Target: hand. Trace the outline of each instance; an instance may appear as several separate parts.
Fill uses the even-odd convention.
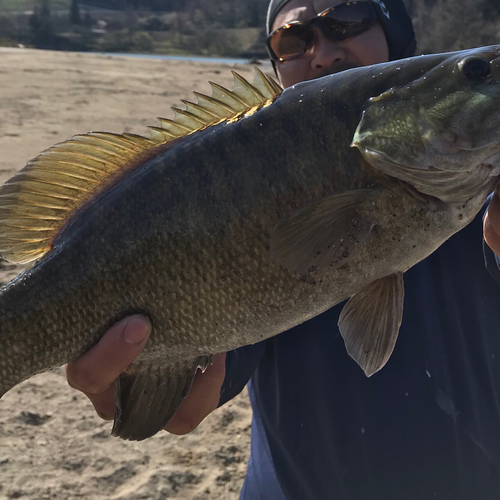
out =
[[[68,364],[66,368],[67,379],[70,386],[84,393],[92,402],[97,412],[103,419],[110,420],[114,418],[115,410],[114,381],[126,367],[134,361],[146,343],[151,331],[151,325],[148,319],[142,316],[137,315],[128,317],[111,327],[96,345],[76,361]],[[203,373],[197,372],[192,388],[176,413],[166,425],[165,430],[178,435],[185,434],[196,428],[202,420],[218,406],[220,390],[225,376],[225,353],[214,356],[214,363]]]
[[[497,191],[496,191],[493,196],[487,213],[484,220],[484,224],[483,228],[485,241],[497,256],[500,256],[500,197]]]

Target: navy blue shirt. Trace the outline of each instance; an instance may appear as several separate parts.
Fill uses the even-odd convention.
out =
[[[247,500],[424,500],[430,499],[463,500],[498,500],[500,496],[500,287],[490,274],[500,275],[494,254],[487,248],[483,251],[482,217],[480,213],[470,225],[450,239],[428,258],[405,273],[405,297],[403,321],[394,352],[386,366],[369,379],[346,352],[336,324],[343,303],[291,330],[261,343],[228,353],[226,377],[221,394],[221,404],[236,395],[247,382],[253,410],[251,455],[247,475],[240,499]]]

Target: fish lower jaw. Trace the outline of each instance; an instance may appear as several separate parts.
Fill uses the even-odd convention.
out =
[[[408,176],[403,176],[399,180],[405,187],[407,192],[420,201],[432,199],[447,204],[466,204],[473,200],[480,198],[484,201],[489,193],[495,189],[500,183],[500,153],[469,169],[457,170],[442,170],[431,167],[426,171],[426,175],[419,178],[412,178]]]
[[[454,223],[459,230],[471,222],[483,206],[488,196],[500,186],[500,172],[497,176],[493,177],[480,189],[470,196],[468,200],[455,203],[449,203],[449,206],[452,216],[451,222]]]
[[[485,168],[489,167],[492,171],[493,172],[500,176],[500,152],[495,152],[495,153],[490,156],[489,156],[483,160],[482,164]]]

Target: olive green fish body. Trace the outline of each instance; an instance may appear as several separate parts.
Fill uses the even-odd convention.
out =
[[[51,250],[34,265],[5,287],[0,295],[0,334],[4,348],[0,354],[0,394],[35,373],[77,358],[96,343],[110,326],[130,313],[144,313],[152,320],[153,332],[140,358],[119,378],[115,434],[128,439],[142,439],[156,433],[168,421],[189,389],[195,370],[208,366],[212,355],[269,338],[309,319],[351,296],[339,324],[349,352],[369,375],[383,367],[393,349],[402,315],[402,273],[431,253],[448,238],[471,221],[496,183],[500,172],[496,163],[499,135],[484,146],[488,152],[468,160],[467,166],[453,161],[453,176],[439,165],[405,164],[401,174],[391,148],[397,129],[383,136],[372,133],[386,98],[397,115],[422,95],[431,91],[420,78],[442,66],[443,76],[449,77],[465,57],[499,58],[496,47],[474,53],[430,56],[359,69],[301,84],[284,91],[273,103],[232,122],[224,121],[144,152],[71,215],[53,240]],[[408,142],[401,132],[406,158],[422,157],[412,121]],[[484,169],[475,184],[462,172]],[[455,182],[461,194],[455,201],[448,184]],[[429,171],[444,181],[435,189]],[[498,107],[500,100],[494,92],[489,96]],[[457,109],[446,120],[466,113]],[[412,83],[419,92],[404,89]],[[461,153],[450,152],[452,160]]]

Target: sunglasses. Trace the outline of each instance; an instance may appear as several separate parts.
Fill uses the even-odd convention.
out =
[[[314,44],[314,26],[318,27],[327,38],[334,41],[341,41],[360,34],[373,27],[377,20],[377,16],[373,6],[370,2],[362,1],[354,1],[341,4],[325,10],[313,18],[307,21],[293,21],[271,32],[266,41],[271,60],[283,62],[302,56]]]

